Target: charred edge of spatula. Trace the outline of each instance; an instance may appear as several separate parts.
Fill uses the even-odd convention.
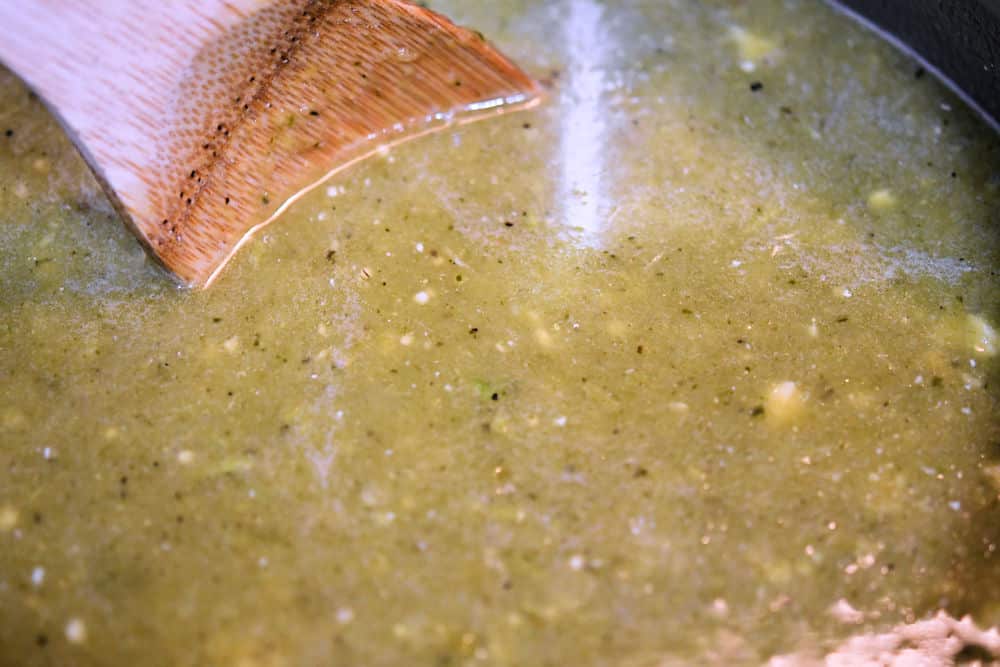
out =
[[[363,158],[381,144],[395,144],[431,130],[427,119],[471,108],[476,117],[525,106],[543,93],[538,84],[479,36],[422,7],[398,0],[311,0],[280,34],[278,46],[271,49],[267,71],[255,70],[251,95],[243,85],[235,119],[219,124],[202,148],[210,153],[198,156],[185,168],[169,216],[164,217],[154,250],[164,264],[189,286],[203,286],[212,279],[250,233],[272,220],[276,212],[323,176]],[[421,56],[421,68],[410,65],[402,52],[411,46]],[[475,108],[480,101],[500,99],[499,107]],[[341,57],[353,51],[356,62]],[[397,57],[385,56],[398,47]]]
[[[305,31],[322,18],[332,2],[342,0],[308,0],[303,10],[292,17],[291,23],[277,30],[271,48],[263,47],[269,56],[265,61],[266,67],[249,67],[245,75],[238,79],[244,83],[233,98],[234,90],[228,91],[224,99],[234,99],[235,113],[220,113],[211,123],[212,130],[197,143],[201,150],[188,156],[170,181],[176,185],[167,189],[165,213],[153,238],[140,235],[160,263],[189,287],[197,286],[197,281],[183,272],[176,256],[183,253],[186,231],[190,233],[191,219],[210,180],[210,176],[225,159],[234,132],[252,116],[255,105],[267,97],[272,82],[292,59],[301,47]],[[211,62],[217,58],[217,54],[211,52],[198,55]]]

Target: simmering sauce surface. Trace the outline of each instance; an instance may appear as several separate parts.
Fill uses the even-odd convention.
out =
[[[1000,622],[1000,375],[995,327],[1000,323],[1000,141],[916,64],[819,3],[652,0],[470,3],[450,0],[431,5],[486,33],[554,89],[545,108],[429,136],[371,160],[314,192],[248,246],[211,291],[176,290],[122,227],[56,123],[10,74],[0,76],[0,663],[22,665],[673,665],[696,661],[754,665],[780,653],[821,653],[853,633],[878,631],[944,610],[987,626]]]

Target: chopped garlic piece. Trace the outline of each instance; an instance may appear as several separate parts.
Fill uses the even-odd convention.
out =
[[[887,189],[877,189],[870,194],[867,201],[868,207],[872,212],[879,214],[888,212],[896,206],[897,200],[895,196]]]
[[[969,314],[967,321],[967,333],[974,353],[980,356],[989,357],[996,356],[1000,342],[997,331],[986,319],[979,315]]]
[[[0,509],[0,531],[10,531],[17,525],[19,515],[17,510],[9,506],[6,506]]]
[[[544,329],[540,328],[535,331],[535,338],[539,345],[545,348],[551,348],[553,345],[553,337]]]
[[[766,402],[766,416],[778,421],[787,421],[795,417],[802,410],[804,399],[802,393],[795,382],[787,381],[773,385]]]
[[[240,342],[238,336],[234,336],[224,341],[223,347],[227,352],[231,353],[235,353],[239,350]]]
[[[741,60],[753,63],[760,61],[775,53],[778,47],[776,42],[737,26],[732,26],[729,31],[729,36],[736,44]]]

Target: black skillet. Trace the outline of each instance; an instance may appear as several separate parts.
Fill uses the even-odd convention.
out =
[[[915,54],[929,70],[935,73],[984,116],[992,126],[1000,131],[1000,0],[831,0],[834,6],[854,16],[878,31],[898,46]]]

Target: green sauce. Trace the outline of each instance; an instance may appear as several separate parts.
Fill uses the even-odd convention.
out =
[[[211,291],[176,290],[130,238],[54,121],[10,74],[0,74],[0,659],[5,664],[337,665],[752,664],[799,650],[823,651],[854,632],[878,631],[943,610],[988,625],[1000,623],[1000,432],[996,325],[1000,324],[998,138],[914,63],[820,4],[629,1],[608,6],[511,0],[493,3],[435,2],[433,6],[479,29],[554,86],[552,102],[536,111],[449,130],[373,159],[314,192],[248,246]],[[851,617],[830,612],[841,599],[863,614]]]

